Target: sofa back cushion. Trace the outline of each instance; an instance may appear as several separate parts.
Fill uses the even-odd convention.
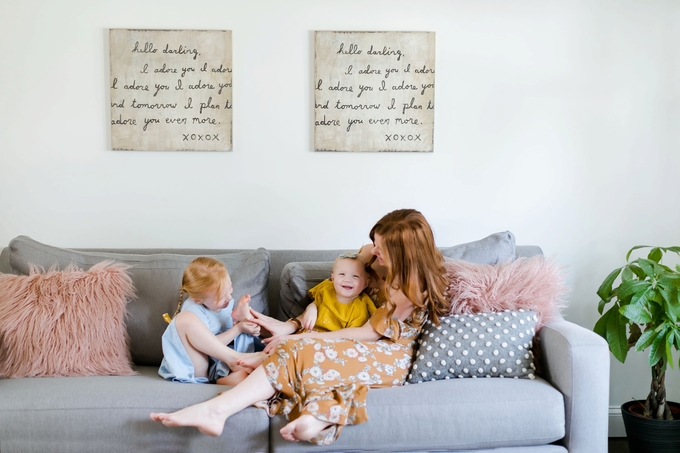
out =
[[[167,325],[162,317],[163,313],[173,314],[179,300],[179,290],[184,269],[198,255],[186,254],[156,254],[144,255],[120,253],[78,251],[46,245],[25,236],[19,236],[9,243],[10,254],[9,261],[14,273],[28,275],[31,264],[45,268],[63,269],[73,264],[85,270],[102,261],[111,260],[130,265],[129,273],[136,291],[136,298],[127,306],[129,314],[126,319],[127,332],[129,336],[132,360],[137,365],[159,366],[162,359],[161,337]],[[246,293],[251,294],[251,306],[259,312],[267,309],[267,283],[270,267],[270,253],[266,250],[261,248],[256,250],[216,255],[208,255],[221,261],[226,265],[234,286],[234,299]]]

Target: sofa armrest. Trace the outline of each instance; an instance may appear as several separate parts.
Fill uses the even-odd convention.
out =
[[[592,331],[565,320],[559,320],[546,324],[539,332],[540,343],[543,360],[545,378],[564,395],[566,428],[563,443],[570,453],[606,453],[608,448],[608,415],[610,358],[608,346],[604,339]]]

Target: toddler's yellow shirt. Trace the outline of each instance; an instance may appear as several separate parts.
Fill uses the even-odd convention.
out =
[[[376,308],[371,298],[363,292],[349,303],[345,304],[338,301],[332,280],[325,280],[309,291],[310,295],[318,309],[317,319],[314,330],[319,331],[333,331],[350,327],[360,327],[364,325],[376,310]]]

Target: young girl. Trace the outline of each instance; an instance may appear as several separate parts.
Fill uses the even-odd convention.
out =
[[[232,298],[233,286],[225,265],[216,259],[205,257],[198,257],[191,262],[184,272],[180,292],[180,301],[181,311],[175,315],[162,337],[162,345],[164,357],[159,370],[160,377],[170,380],[191,383],[205,383],[212,382],[225,385],[235,385],[246,377],[253,369],[238,364],[239,360],[248,357],[255,349],[255,338],[260,332],[260,327],[255,323],[248,321],[250,296],[246,294],[240,298],[236,307]],[[182,303],[183,293],[187,293],[189,297]],[[228,346],[233,341],[233,349]]]
[[[382,287],[386,301],[364,326],[329,332],[309,332],[289,336],[295,326],[254,312],[255,321],[275,335],[268,344],[276,349],[250,375],[234,388],[212,399],[173,413],[152,413],[150,418],[170,427],[193,426],[203,433],[213,436],[221,435],[228,417],[256,402],[269,401],[269,412],[284,413],[290,421],[279,431],[284,439],[292,441],[306,440],[319,444],[333,443],[345,425],[364,423],[367,419],[366,396],[369,388],[389,387],[402,385],[409,371],[416,340],[425,321],[429,318],[436,324],[448,307],[444,295],[447,284],[442,256],[435,246],[431,228],[420,212],[407,209],[390,212],[374,226],[370,234],[373,244],[371,252],[376,258],[380,276],[385,275]]]
[[[367,288],[370,280],[366,268],[366,264],[362,256],[356,253],[346,253],[339,256],[334,262],[330,279],[324,281],[309,290],[308,295],[311,300],[303,314],[297,318],[303,328],[309,331],[313,330],[321,332],[337,330],[350,327],[359,327],[365,324],[376,309],[372,299],[362,291]]]

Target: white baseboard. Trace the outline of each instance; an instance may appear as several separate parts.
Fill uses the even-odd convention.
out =
[[[620,406],[609,406],[609,422],[608,437],[626,437],[625,429],[621,413],[621,409]]]

